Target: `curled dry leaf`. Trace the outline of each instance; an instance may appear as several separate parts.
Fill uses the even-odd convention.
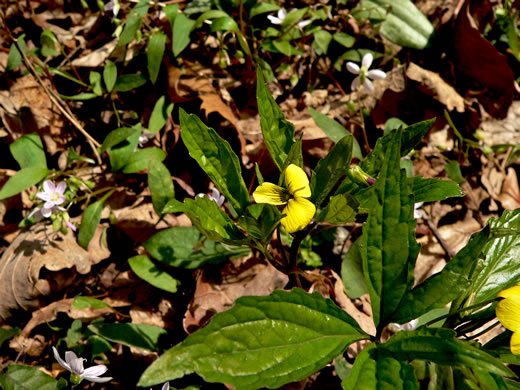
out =
[[[110,252],[100,244],[103,227],[99,226],[89,246],[88,251],[79,246],[72,231],[65,235],[53,231],[51,226],[38,224],[19,234],[5,251],[0,259],[0,323],[9,318],[14,310],[31,310],[38,307],[42,298],[54,291],[59,290],[74,282],[75,277],[68,272],[57,272],[74,268],[76,273],[85,274],[90,272],[91,266],[110,256]],[[48,272],[46,278],[40,275],[45,268]]]
[[[503,184],[502,189],[500,193],[497,198],[505,209],[514,210],[520,207],[520,194],[519,183],[516,172],[513,167],[508,168],[506,178]]]
[[[221,269],[220,282],[211,279],[208,270],[204,270],[198,275],[194,297],[190,303],[184,319],[184,328],[186,332],[191,333],[200,327],[205,325],[214,314],[229,309],[240,296],[263,296],[268,295],[276,289],[282,289],[288,283],[288,276],[275,269],[271,264],[252,258],[245,263],[240,259],[233,260]]]
[[[451,111],[455,109],[459,112],[464,112],[464,99],[456,92],[454,88],[447,84],[437,73],[424,69],[413,63],[410,63],[406,72],[408,78],[418,82],[422,85],[426,87],[427,90]]]

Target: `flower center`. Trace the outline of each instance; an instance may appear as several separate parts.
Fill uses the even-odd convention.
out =
[[[49,198],[51,202],[58,202],[60,199],[60,195],[62,195],[58,192],[54,192],[50,194]]]

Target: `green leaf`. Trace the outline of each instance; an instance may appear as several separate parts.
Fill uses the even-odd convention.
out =
[[[141,255],[132,257],[128,260],[130,267],[135,274],[152,285],[160,289],[173,293],[177,292],[177,284],[180,283],[167,272],[158,268],[151,259],[144,255]]]
[[[260,117],[262,133],[267,148],[273,160],[281,172],[288,154],[291,147],[294,142],[294,127],[290,122],[286,121],[282,112],[272,97],[268,87],[264,82],[261,71],[257,69],[257,100]]]
[[[173,103],[166,105],[166,100],[165,96],[161,96],[157,101],[154,106],[148,125],[148,131],[151,133],[158,133],[165,124],[173,109]]]
[[[151,36],[147,46],[147,60],[149,77],[152,84],[155,84],[159,73],[160,67],[164,53],[165,49],[166,40],[166,36],[163,32],[158,32]]]
[[[344,137],[338,141],[325,157],[320,160],[313,171],[310,183],[311,193],[311,201],[318,207],[322,204],[342,176],[346,173],[350,166],[352,153],[353,137],[350,135]]]
[[[319,128],[333,141],[337,143],[346,136],[352,137],[353,143],[352,155],[361,161],[362,157],[360,146],[357,141],[348,130],[347,130],[340,124],[334,120],[310,107],[308,107],[309,112],[310,112],[313,119]]]
[[[326,222],[332,224],[344,224],[355,221],[359,204],[354,197],[347,193],[343,194],[335,195],[331,197],[328,205],[321,211],[316,219],[317,222]]]
[[[84,296],[76,296],[73,301],[71,305],[71,309],[82,310],[91,308],[94,309],[100,309],[110,307],[107,303],[101,300],[92,297]]]
[[[430,45],[432,39],[434,34],[434,28],[427,18],[422,14],[410,0],[362,0],[360,4],[360,8],[367,11],[356,13],[356,17],[366,17],[378,19],[384,19],[380,30],[381,34],[391,41],[401,46],[417,49],[423,49]]]
[[[104,140],[101,146],[100,153],[103,153],[108,150],[131,137],[136,134],[140,134],[141,130],[140,126],[133,126],[135,127],[127,128],[129,127],[119,128],[114,130],[109,133]]]
[[[159,161],[155,160],[151,160],[148,166],[148,185],[150,189],[154,211],[159,215],[163,215],[163,209],[169,201],[175,197],[173,182],[171,175],[167,167]]]
[[[0,328],[0,348],[4,342],[8,340],[12,337],[16,335],[20,334],[20,329],[15,327],[10,329]]]
[[[358,298],[369,291],[368,290],[363,273],[363,262],[360,250],[360,239],[356,239],[352,244],[342,260],[341,269],[341,277],[348,296],[353,299]]]
[[[246,186],[242,177],[240,163],[228,142],[223,139],[212,129],[205,126],[199,118],[193,114],[189,115],[180,108],[179,113],[182,139],[191,156],[207,174],[220,192],[224,195],[233,208],[241,215],[246,206],[250,204],[250,197]]]
[[[144,247],[154,258],[171,266],[181,268],[193,269],[201,267],[205,264],[217,264],[226,261],[231,257],[239,255],[243,255],[249,253],[249,248],[227,248],[217,243],[203,238],[198,230],[194,227],[174,227],[158,232],[144,243]]]
[[[106,90],[111,93],[115,85],[117,78],[117,67],[112,61],[108,60],[107,61],[103,70],[103,79],[105,84]]]
[[[89,205],[85,210],[83,214],[81,224],[79,228],[78,237],[78,242],[83,248],[88,249],[89,243],[94,235],[98,225],[101,219],[101,215],[103,208],[103,204],[106,199],[115,191],[113,189],[106,194],[99,200]]]
[[[458,297],[467,290],[470,284],[469,276],[474,266],[475,260],[482,256],[482,252],[490,236],[490,230],[488,226],[480,232],[473,235],[471,239],[466,246],[457,253],[449,263],[445,266],[441,272],[437,273],[426,280],[404,295],[397,310],[392,315],[392,321],[399,323],[405,323],[422,315],[434,309],[443,307]]]
[[[407,178],[407,182],[415,198],[415,203],[424,202],[430,202],[443,200],[452,197],[460,197],[465,195],[457,183],[450,181],[437,178],[425,178],[418,176]]]
[[[118,43],[118,46],[122,46],[132,42],[135,38],[137,32],[140,28],[142,23],[142,17],[137,15],[133,15],[128,18],[125,24]]]
[[[195,21],[188,18],[184,13],[181,13],[176,16],[174,23],[173,32],[173,53],[176,58],[187,46],[190,42],[190,34],[193,28]]]
[[[47,29],[42,32],[40,36],[41,54],[46,57],[53,56],[60,54],[60,51],[56,49],[57,44],[59,46],[58,40],[52,32],[52,31]]]
[[[130,160],[130,159],[137,150],[138,141],[140,136],[140,125],[138,124],[134,127],[139,130],[134,133],[129,137],[115,146],[113,146],[108,150],[110,162],[113,171],[116,172],[124,168]]]
[[[496,297],[497,293],[505,289],[514,286],[520,279],[520,208],[513,211],[506,210],[498,220],[491,218],[488,222],[493,238],[489,241],[484,249],[484,258],[482,261],[482,268],[474,271],[470,277],[471,285],[466,291],[466,297],[471,297],[473,305]]]
[[[271,50],[277,52],[278,52],[290,57],[290,56],[297,55],[302,55],[304,54],[302,50],[298,49],[292,45],[289,41],[285,40],[275,40],[271,42],[275,50]]]
[[[170,27],[173,32],[174,21],[178,13],[179,5],[176,3],[172,4],[170,4],[166,5],[163,9],[163,11],[166,15],[170,24]]]
[[[143,349],[155,352],[160,352],[167,343],[168,333],[165,329],[156,326],[145,324],[121,323],[115,323],[111,324],[92,324],[88,326],[88,329],[94,333],[110,341],[124,345]]]
[[[93,92],[96,96],[102,96],[103,92],[101,82],[101,74],[97,72],[93,71],[92,70],[89,74],[89,79]]]
[[[239,31],[239,29],[238,25],[235,20],[228,15],[214,19],[212,22],[210,29],[211,32],[219,31],[223,31],[228,32],[228,31],[235,32]]]
[[[393,132],[389,132],[382,137],[378,138],[374,149],[360,164],[363,170],[370,176],[376,176],[381,168],[388,145],[393,136]],[[435,119],[429,119],[409,126],[403,130],[402,143],[400,154],[401,157],[406,156],[421,140],[434,123]]]
[[[405,173],[400,171],[401,131],[392,131],[392,138],[388,144],[382,167],[376,182],[365,194],[366,203],[371,206],[367,221],[363,227],[361,250],[363,258],[363,268],[367,285],[370,294],[375,326],[384,325],[398,305],[406,291],[409,283],[413,283],[413,269],[419,248],[415,240],[415,220],[413,219],[414,203],[407,186]]]
[[[281,213],[276,206],[265,204],[253,204],[248,206],[244,215],[240,219],[240,225],[249,235],[258,239],[265,243],[269,241],[275,228],[278,226],[280,220],[283,218]]]
[[[241,245],[245,242],[246,238],[238,229],[228,215],[223,212],[215,202],[206,197],[197,197],[194,199],[186,198],[184,201],[184,211],[198,230],[211,240],[219,242],[227,243],[231,245]]]
[[[349,48],[353,46],[355,42],[355,38],[352,36],[342,32],[338,32],[334,34],[333,35],[333,40],[334,40],[343,46],[347,48]]]
[[[421,328],[414,331],[403,331],[397,333],[384,343],[379,345],[378,349],[383,353],[401,361],[409,361],[414,359],[431,361],[438,364],[460,367],[470,367],[474,369],[479,369],[502,376],[515,377],[517,376],[499,360],[493,357],[484,351],[477,348],[468,342],[457,339],[454,331],[450,329],[440,328]]]
[[[283,21],[281,25],[282,28],[284,29],[290,26],[291,26],[302,19],[305,15],[309,8],[305,7],[304,8],[293,10],[289,12],[288,13],[286,17]]]
[[[351,317],[329,300],[324,299],[319,293],[309,294],[298,288],[289,292],[283,291],[274,291],[270,296],[260,297],[243,297],[238,299],[230,310],[214,315],[209,325],[191,334],[181,343],[166,352],[145,371],[138,384],[140,386],[149,386],[178,378],[195,371],[207,381],[224,383],[240,389],[277,388],[287,383],[303,379],[320,369],[341,353],[353,342],[367,337]]]
[[[9,71],[13,70],[21,66],[23,61],[22,56],[17,47],[15,43],[11,43],[7,61],[6,70]],[[26,52],[25,34],[21,34],[17,39],[19,45],[22,51]]]
[[[249,14],[249,19],[251,19],[255,16],[262,14],[271,12],[276,11],[277,11],[281,8],[278,5],[270,3],[264,2],[259,2],[254,5],[251,9],[250,13]]]
[[[92,92],[88,92],[84,93],[81,93],[76,95],[70,96],[68,96],[60,94],[60,98],[76,101],[90,100],[99,97],[98,95]]]
[[[114,89],[116,91],[123,92],[127,92],[136,89],[140,87],[146,83],[146,78],[139,74],[126,74],[128,75],[123,75],[118,78],[115,84]]]
[[[38,166],[31,166],[33,167],[24,168],[19,171],[6,182],[0,191],[0,200],[5,199],[17,194],[30,187],[37,184],[47,176],[49,172],[47,168]]]
[[[377,390],[377,363],[371,356],[370,352],[375,348],[375,344],[369,344],[366,348],[365,347],[356,358],[352,367],[350,375],[341,383],[343,389],[348,390]]]
[[[9,148],[13,156],[22,169],[30,167],[43,167],[47,168],[46,156],[43,147],[43,145],[38,133],[25,134],[17,140],[10,144]]]
[[[457,161],[452,161],[445,165],[445,170],[449,178],[455,182],[461,185],[466,181],[462,174],[461,170],[460,165]]]
[[[18,364],[10,364],[7,369],[6,373],[0,375],[0,385],[5,390],[32,390],[36,389],[41,390],[53,390],[57,389],[57,380],[46,374],[36,367],[29,366]]]
[[[330,43],[332,39],[332,34],[325,30],[320,29],[314,33],[314,37],[313,46],[317,50],[317,54],[320,55],[327,54],[328,48]]]
[[[127,163],[122,170],[122,173],[128,174],[135,173],[148,169],[150,164],[154,164],[163,161],[166,157],[166,153],[161,149],[154,147],[148,147],[150,148],[139,149],[134,153],[131,156]]]

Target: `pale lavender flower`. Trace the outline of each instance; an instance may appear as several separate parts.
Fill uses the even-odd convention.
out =
[[[169,387],[169,382],[165,382],[167,383],[164,383],[161,390],[169,390],[170,386]]]
[[[267,17],[272,24],[281,25],[287,16],[288,14],[287,10],[283,8],[280,8],[277,13],[277,16],[269,15]],[[299,28],[303,28],[311,23],[311,20],[303,20],[298,23]],[[292,10],[288,13],[293,12]]]
[[[51,211],[54,207],[64,203],[65,199],[64,193],[66,189],[66,183],[64,182],[59,183],[57,186],[50,180],[46,180],[43,184],[44,192],[38,192],[35,196],[45,201],[40,213],[45,217],[49,217],[52,213]]]
[[[71,230],[75,232],[77,229],[77,228],[74,224],[69,221],[66,221],[66,226],[71,229]]]
[[[351,89],[354,91],[358,89],[362,84],[369,93],[374,93],[374,88],[373,84],[371,80],[380,80],[385,79],[386,73],[378,69],[369,70],[373,60],[373,57],[371,53],[366,53],[362,60],[362,64],[361,68],[356,64],[350,61],[346,64],[348,71],[354,74],[359,75],[351,82]]]
[[[221,207],[225,201],[225,197],[221,194],[220,193],[216,187],[212,188],[212,193],[211,195],[207,195],[203,193],[200,193],[196,196],[202,197],[206,196],[211,200],[216,202],[219,207]]]
[[[71,372],[71,382],[78,384],[84,379],[92,382],[101,383],[108,382],[114,378],[110,377],[99,377],[107,371],[107,367],[104,365],[95,365],[84,370],[83,363],[87,359],[77,357],[75,353],[71,351],[65,351],[65,361],[61,359],[56,348],[52,347],[54,356],[57,361],[62,367]]]

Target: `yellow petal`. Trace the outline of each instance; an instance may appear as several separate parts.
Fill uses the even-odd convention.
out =
[[[505,299],[501,300],[497,305],[496,310],[496,314],[499,320],[503,326],[510,330],[514,332],[520,332],[520,296],[515,295]]]
[[[309,185],[309,181],[304,171],[299,167],[291,163],[285,170],[285,182],[289,192],[295,197],[311,197],[311,191]]]
[[[520,298],[520,283],[517,285],[502,291],[497,294],[498,297],[507,298],[513,297],[516,296],[519,298]]]
[[[512,353],[517,355],[520,354],[520,332],[514,332],[511,338],[510,343],[510,348]]]
[[[293,233],[300,230],[304,229],[310,222],[315,214],[316,208],[314,204],[308,200],[302,197],[294,199],[289,200],[287,205],[282,212],[287,216],[282,218],[281,222],[284,227],[289,233]]]
[[[286,204],[289,198],[289,194],[287,190],[277,185],[267,182],[265,182],[258,187],[257,187],[253,193],[253,197],[256,203],[265,203],[275,205],[282,205]]]

